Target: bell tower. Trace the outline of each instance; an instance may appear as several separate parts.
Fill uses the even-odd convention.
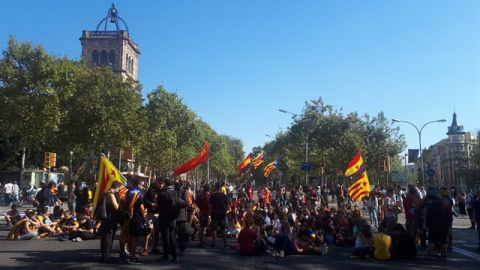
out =
[[[80,39],[82,47],[82,58],[90,67],[97,66],[109,66],[115,74],[121,75],[125,79],[128,77],[138,81],[138,60],[140,53],[138,46],[130,37],[128,27],[124,20],[119,15],[113,3],[106,17],[100,21],[95,31],[84,30]],[[114,25],[115,30],[108,30],[109,23]],[[122,22],[125,29],[120,29],[120,22]]]

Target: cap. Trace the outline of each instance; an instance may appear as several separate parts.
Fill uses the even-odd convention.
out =
[[[170,178],[166,178],[164,182],[166,186],[172,186],[173,184],[173,180]]]

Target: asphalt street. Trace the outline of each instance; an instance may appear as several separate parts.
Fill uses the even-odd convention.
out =
[[[0,209],[0,269],[145,269],[156,269],[160,267],[166,269],[323,269],[384,269],[390,267],[397,269],[453,269],[478,270],[480,266],[480,253],[476,252],[477,244],[476,230],[467,229],[469,222],[467,218],[454,218],[454,247],[446,259],[426,257],[426,249],[419,249],[417,258],[410,260],[394,260],[386,262],[381,262],[365,259],[350,258],[353,247],[331,247],[328,254],[324,256],[295,255],[279,259],[268,256],[244,257],[238,255],[234,249],[211,249],[197,248],[197,241],[190,242],[184,256],[180,258],[180,263],[164,263],[156,261],[161,255],[150,254],[139,258],[143,261],[143,265],[131,265],[119,259],[116,264],[100,264],[100,240],[96,239],[82,242],[74,242],[70,241],[62,242],[52,238],[25,241],[15,240],[5,240],[11,226],[6,226],[3,215],[9,208],[2,205]],[[113,254],[119,254],[118,240],[114,244]],[[404,223],[404,215],[400,214],[399,223]],[[24,205],[20,208],[23,212],[31,206]],[[217,246],[221,246],[221,240],[217,238]],[[207,238],[207,244],[211,243],[211,238]],[[229,239],[229,242],[234,243],[235,239]]]

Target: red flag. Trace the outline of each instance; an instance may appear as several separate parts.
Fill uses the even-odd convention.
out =
[[[174,172],[174,176],[176,176],[187,172],[192,170],[199,165],[207,162],[209,158],[209,146],[207,141],[205,145],[199,154],[194,158],[190,160],[176,168]]]

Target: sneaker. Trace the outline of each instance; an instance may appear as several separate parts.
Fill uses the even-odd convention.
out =
[[[207,246],[205,242],[201,242],[203,243],[198,243],[197,246],[202,248],[206,248]]]
[[[285,257],[284,256],[284,251],[282,250],[281,249],[278,253],[278,257],[281,258]]]
[[[145,249],[139,254],[142,256],[147,256],[148,255],[148,251],[149,250]]]
[[[161,258],[157,259],[157,261],[164,262],[168,262],[169,260],[169,258],[167,257],[162,256]]]
[[[120,253],[120,258],[128,258],[130,254],[128,253],[130,252],[124,251]]]
[[[320,249],[322,255],[326,255],[328,252],[328,248],[327,247],[323,247],[323,245]]]
[[[278,252],[275,250],[274,250],[271,256],[274,257],[278,257]]]
[[[214,249],[215,248],[215,244],[211,244],[211,245],[207,247]]]
[[[80,237],[77,237],[73,239],[77,242],[81,242],[84,240]]]
[[[160,250],[157,248],[153,248],[151,252],[153,254],[160,254]]]
[[[179,261],[179,259],[177,258],[175,258],[171,260],[169,261],[173,263],[178,263]]]
[[[476,229],[474,228],[476,227],[472,226],[467,229]]]
[[[129,257],[127,260],[127,263],[132,264],[136,264],[138,265],[143,263],[137,258],[133,258],[133,259]]]

